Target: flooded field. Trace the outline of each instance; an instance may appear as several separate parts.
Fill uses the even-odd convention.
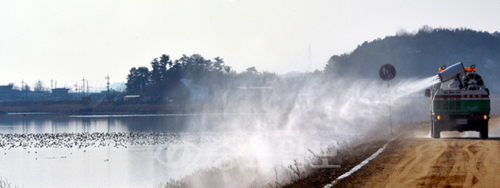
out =
[[[337,144],[337,140],[344,141],[360,135],[346,133],[342,134],[325,131],[303,131],[299,132],[269,131],[191,131],[182,129],[186,124],[205,122],[227,117],[220,115],[137,115],[115,116],[63,116],[32,114],[12,114],[0,118],[0,176],[15,185],[27,187],[155,187],[172,179],[178,179],[191,174],[197,170],[213,167],[230,169],[235,165],[226,162],[242,158],[252,159],[252,163],[244,164],[246,168],[254,168],[270,172],[275,166],[286,166],[296,160],[302,162],[311,156],[310,150],[316,152],[328,145]]]

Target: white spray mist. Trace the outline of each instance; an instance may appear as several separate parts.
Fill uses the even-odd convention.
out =
[[[216,168],[196,173],[182,180],[183,186],[224,187],[245,187],[258,185],[262,186],[272,181],[289,181],[290,177],[286,177],[283,172],[289,164],[294,162],[293,157],[307,159],[311,155],[301,155],[300,151],[305,151],[315,143],[333,141],[346,142],[350,139],[349,135],[355,135],[359,138],[368,137],[374,131],[389,130],[388,123],[388,106],[393,107],[392,115],[395,127],[419,121],[424,121],[428,117],[429,105],[428,99],[423,97],[423,90],[439,81],[436,75],[425,79],[404,79],[391,82],[391,86],[387,89],[387,83],[376,80],[353,79],[339,79],[328,81],[317,78],[309,79],[300,87],[290,87],[272,88],[274,90],[218,91],[219,98],[215,104],[206,106],[206,112],[213,113],[214,108],[227,115],[222,119],[191,122],[190,130],[201,130],[213,132],[214,137],[210,143],[198,143],[200,147],[208,148],[222,145],[231,151],[231,158],[225,158],[237,166],[233,168],[220,169]],[[277,169],[282,172],[276,174]],[[211,157],[202,156],[206,159]]]

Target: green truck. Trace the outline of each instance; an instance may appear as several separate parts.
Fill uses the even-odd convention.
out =
[[[441,131],[478,131],[482,139],[488,138],[488,125],[490,110],[489,90],[485,86],[481,76],[477,74],[475,64],[465,68],[461,62],[460,62],[447,67],[443,65],[439,70],[438,74],[440,82],[425,91],[425,96],[430,97],[431,129],[431,138],[440,138]]]

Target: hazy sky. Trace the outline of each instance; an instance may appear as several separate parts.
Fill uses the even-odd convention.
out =
[[[13,82],[20,87],[22,79],[31,85],[39,79],[49,88],[51,79],[56,80],[59,88],[65,86],[71,89],[77,83],[81,86],[83,77],[89,80],[91,90],[105,86],[105,78],[108,73],[112,82],[125,82],[131,67],[146,66],[150,68],[151,60],[163,54],[171,55],[171,59],[178,59],[183,54],[191,55],[197,53],[206,58],[212,59],[218,56],[224,59],[227,64],[240,72],[253,65],[260,71],[268,71],[282,74],[292,71],[307,71],[322,70],[331,56],[351,52],[361,43],[394,34],[400,30],[415,31],[425,25],[433,27],[458,28],[462,27],[489,32],[500,31],[500,0],[480,1],[446,0],[420,0],[416,1],[386,0],[369,1],[335,0],[174,0],[152,1],[140,0],[90,1],[41,1],[1,0],[0,8],[0,86]],[[312,61],[309,65],[309,46]]]

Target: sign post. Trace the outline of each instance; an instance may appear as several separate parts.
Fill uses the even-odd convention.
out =
[[[382,80],[387,81],[388,92],[388,96],[390,94],[389,89],[390,86],[389,81],[393,79],[396,75],[396,69],[390,64],[386,64],[382,66],[379,71],[379,75]],[[389,116],[390,122],[391,134],[393,134],[392,117],[391,107],[391,103],[390,96],[389,97]]]

